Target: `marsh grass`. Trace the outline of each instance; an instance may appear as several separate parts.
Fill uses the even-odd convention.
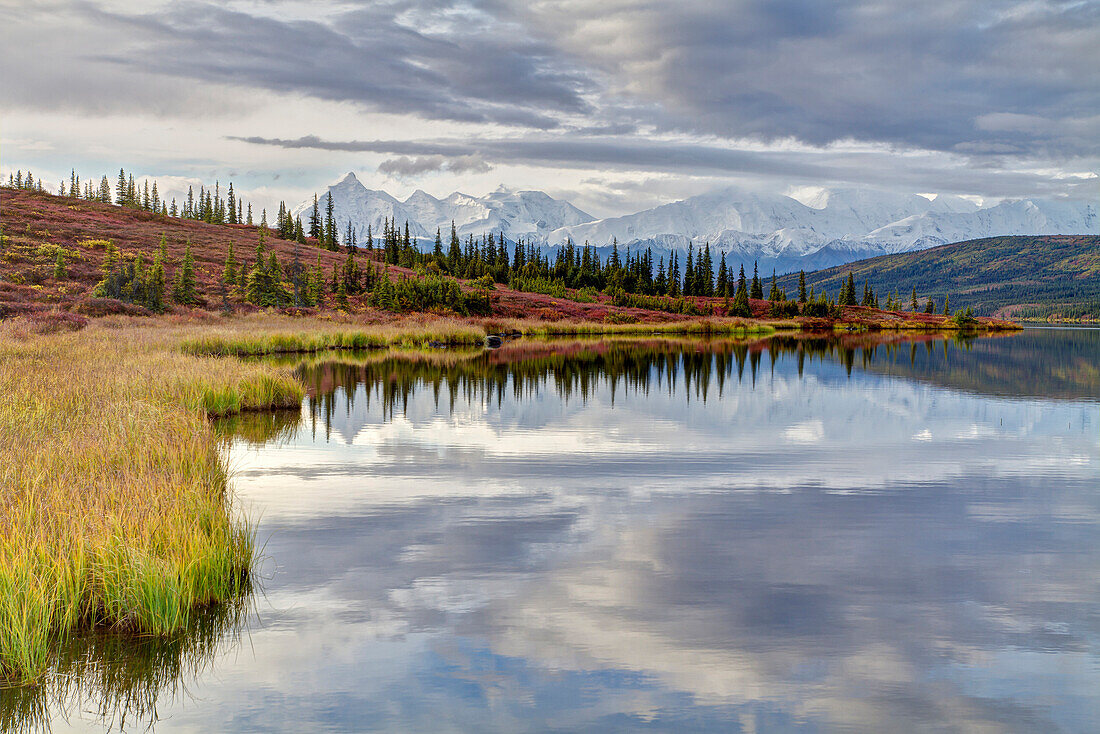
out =
[[[390,347],[415,347],[437,344],[454,346],[484,344],[486,330],[478,324],[459,320],[441,318],[430,321],[411,321],[354,326],[316,320],[292,325],[293,330],[287,330],[287,322],[267,319],[243,320],[237,324],[218,329],[207,329],[200,337],[184,339],[179,347],[185,352],[194,355],[237,356],[254,356],[308,353],[336,350],[362,351]],[[238,324],[245,324],[251,328],[243,329]]]
[[[41,685],[0,689],[0,732],[49,731],[51,715],[80,712],[81,716],[92,714],[107,729],[150,729],[156,721],[158,703],[186,694],[188,686],[213,666],[219,653],[239,644],[246,616],[251,611],[249,587],[244,586],[238,595],[192,614],[187,626],[169,635],[117,635],[108,630],[92,630],[78,634],[59,644],[52,664],[53,674]]]
[[[0,676],[10,684],[40,682],[49,674],[58,647],[77,630],[105,628],[129,634],[167,636],[187,627],[197,611],[238,594],[247,581],[254,550],[252,528],[232,512],[223,446],[207,417],[251,409],[299,405],[303,387],[285,370],[271,366],[180,354],[169,332],[150,328],[92,328],[76,334],[22,337],[16,328],[1,327],[0,332],[0,540]]]

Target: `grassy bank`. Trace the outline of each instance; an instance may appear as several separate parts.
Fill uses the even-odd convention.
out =
[[[188,354],[212,356],[252,356],[319,352],[329,350],[363,350],[390,347],[417,347],[435,344],[454,346],[483,344],[487,333],[482,325],[453,319],[441,318],[430,321],[401,321],[392,323],[356,325],[314,319],[304,320],[275,319],[268,317],[252,317],[232,321],[223,326],[204,328],[199,336],[182,339],[179,347]]]
[[[386,348],[416,348],[430,345],[477,346],[484,344],[487,334],[516,333],[534,337],[598,335],[764,335],[774,333],[777,328],[799,329],[797,323],[708,318],[657,323],[624,323],[565,320],[552,322],[511,319],[466,320],[443,318],[360,325],[313,319],[295,321],[268,317],[248,317],[227,322],[225,326],[204,328],[199,336],[182,339],[180,349],[188,354],[207,356],[251,356],[313,353],[330,350],[364,350]]]
[[[286,372],[272,367],[179,354],[171,333],[151,328],[91,328],[82,332],[49,336],[25,335],[15,323],[0,326],[0,510],[0,675],[11,682],[33,682],[48,673],[58,639],[77,629],[101,625],[131,633],[165,635],[185,627],[196,609],[233,596],[246,581],[253,551],[250,527],[232,516],[223,454],[206,416],[301,402],[302,388]]]

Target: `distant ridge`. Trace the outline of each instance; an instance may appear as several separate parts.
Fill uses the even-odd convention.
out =
[[[919,251],[871,258],[806,274],[807,285],[820,292],[823,287],[834,297],[851,270],[860,293],[864,282],[870,283],[881,301],[894,292],[908,305],[915,287],[921,307],[930,296],[942,310],[944,298],[949,296],[951,309],[972,308],[976,314],[1026,318],[1100,319],[1100,236],[1007,236],[966,241]],[[792,274],[778,279],[788,294],[797,293],[798,275]]]
[[[359,242],[366,243],[368,226],[375,237],[382,232],[384,220],[396,220],[399,226],[409,223],[411,237],[431,240],[438,230],[448,239],[452,220],[461,237],[504,232],[509,239],[515,240],[521,238],[545,241],[554,230],[594,220],[592,216],[566,202],[554,199],[541,191],[512,191],[502,188],[484,197],[475,197],[457,191],[440,200],[419,189],[402,202],[384,191],[367,189],[352,172],[338,183],[328,188],[319,198],[319,210],[323,217],[330,195],[333,201],[334,217],[342,234],[350,220]],[[312,212],[313,203],[312,198],[292,210],[306,223]]]
[[[571,204],[538,191],[498,190],[482,198],[456,192],[441,200],[418,190],[402,202],[384,191],[367,189],[352,173],[320,195],[319,205],[322,212],[330,195],[341,234],[350,220],[360,242],[365,241],[368,226],[377,233],[386,219],[409,224],[412,237],[430,241],[438,228],[447,237],[453,220],[462,239],[491,232],[553,248],[570,240],[578,244],[588,242],[605,254],[614,240],[623,248],[654,250],[655,259],[709,243],[716,259],[724,251],[731,267],[758,265],[762,273],[819,269],[876,256],[918,250],[951,242],[1007,235],[1100,234],[1100,206],[1090,201],[1023,199],[982,206],[959,196],[940,195],[933,198],[858,188],[825,191],[804,203],[788,196],[768,195],[727,188],[620,217],[596,219]],[[307,221],[313,205],[312,198],[293,211]]]

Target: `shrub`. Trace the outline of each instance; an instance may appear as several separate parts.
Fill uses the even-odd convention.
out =
[[[486,274],[471,282],[471,286],[478,289],[487,290],[495,290],[495,282],[492,277]]]
[[[795,317],[799,315],[799,304],[795,301],[775,301],[770,304],[770,315],[774,317]]]
[[[110,315],[124,315],[147,316],[151,315],[150,311],[144,307],[114,299],[93,297],[78,302],[74,308],[74,312],[91,317],[100,317]]]
[[[26,318],[30,330],[38,334],[48,334],[79,331],[88,325],[89,319],[78,314],[54,311],[48,312],[37,312],[29,314]]]

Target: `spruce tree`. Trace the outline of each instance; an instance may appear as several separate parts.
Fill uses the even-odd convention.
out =
[[[227,194],[227,204],[228,224],[238,224],[236,199],[234,189],[233,183],[230,181]]]
[[[702,255],[701,262],[697,263],[696,275],[698,295],[709,297],[714,295],[714,276],[713,265],[709,242],[707,242]]]
[[[750,299],[763,300],[763,295],[762,286],[758,276],[758,268],[757,263],[754,262],[754,273],[749,294]]]
[[[804,270],[800,270],[799,279],[799,295],[798,297],[799,303],[808,303],[808,296],[806,286],[806,282]]]
[[[777,279],[775,271],[773,269],[773,275],[771,281],[771,285],[768,300],[774,302],[784,300],[781,296],[777,283]]]
[[[682,291],[684,296],[693,296],[698,295],[696,285],[696,269],[694,261],[694,254],[693,245],[689,244],[684,271],[684,275]]]
[[[325,220],[324,231],[324,244],[328,250],[335,250],[336,246],[336,226],[334,216],[334,205],[331,190],[327,195]]]
[[[120,168],[119,175],[116,185],[116,203],[120,206],[125,206],[127,203],[127,181],[124,169]]]
[[[744,267],[742,263],[740,270],[737,287],[730,308],[729,315],[748,318],[752,316],[752,313],[749,301],[749,292],[744,271]]]
[[[174,282],[172,295],[175,302],[182,305],[191,305],[198,302],[194,269],[194,260],[189,241],[185,248],[184,256]]]
[[[853,272],[849,271],[847,280],[842,287],[838,300],[838,304],[842,306],[853,306],[857,305]]]
[[[321,229],[318,194],[314,193],[314,200],[309,220],[309,237],[316,239],[320,239]]]
[[[447,258],[447,268],[451,275],[456,275],[461,264],[461,253],[460,244],[456,229],[455,222],[452,220],[450,245],[449,246]]]
[[[237,263],[234,254],[233,242],[229,242],[223,275],[223,282],[230,288],[235,288],[238,279],[237,270]]]

